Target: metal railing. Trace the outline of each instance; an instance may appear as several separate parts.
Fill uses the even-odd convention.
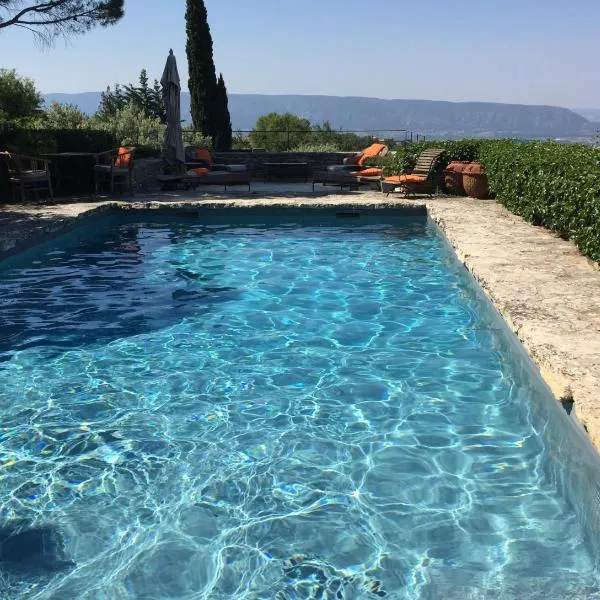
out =
[[[233,130],[233,149],[249,149],[253,148],[281,152],[296,150],[300,147],[319,146],[333,146],[342,151],[354,152],[362,150],[365,146],[374,141],[379,141],[393,145],[416,142],[425,140],[425,136],[406,129],[327,130],[319,129],[312,129],[308,130],[291,128],[275,130]],[[193,139],[197,136],[202,138],[202,132],[197,130],[184,128],[183,135],[185,144],[194,145]]]

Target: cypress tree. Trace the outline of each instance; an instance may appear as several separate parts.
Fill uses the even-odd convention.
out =
[[[226,86],[222,74],[220,74],[217,84],[214,106],[215,113],[214,126],[214,144],[215,150],[222,151],[227,151],[231,149],[232,141],[232,130],[230,114],[228,106],[228,99]]]
[[[217,83],[213,57],[213,45],[207,18],[207,12],[203,0],[187,0],[186,15],[186,28],[187,38],[186,49],[189,72],[189,81],[188,85],[191,98],[191,113],[194,129],[199,130],[206,136],[215,136],[214,115],[214,104],[217,87]]]

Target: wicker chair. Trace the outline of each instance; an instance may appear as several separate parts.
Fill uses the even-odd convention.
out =
[[[438,183],[435,178],[435,168],[441,156],[445,153],[445,149],[431,148],[421,153],[418,157],[415,166],[411,172],[383,178],[380,183],[381,187],[381,191],[389,195],[390,192],[398,191],[406,196],[413,195],[420,193],[432,196],[436,191]]]
[[[115,185],[127,185],[129,193],[133,196],[133,171],[135,147],[122,147],[95,154],[96,163],[93,168],[94,172],[95,193],[99,194],[100,183],[104,180],[108,180],[110,184],[110,192],[114,194]]]
[[[53,194],[50,170],[50,161],[46,159],[15,154],[7,152],[0,152],[0,156],[5,160],[8,170],[10,185],[11,183],[13,201],[17,202],[17,192],[20,193],[21,201],[25,202],[27,192],[33,192],[38,199],[38,192],[46,189],[51,200],[53,199]]]

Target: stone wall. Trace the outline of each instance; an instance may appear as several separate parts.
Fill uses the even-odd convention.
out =
[[[163,173],[163,162],[161,158],[142,158],[134,160],[134,192],[136,193],[152,191],[158,187],[156,177]]]
[[[266,175],[265,162],[306,162],[313,171],[323,170],[327,165],[342,164],[344,158],[356,154],[351,152],[263,152],[242,151],[238,152],[229,152],[213,153],[213,157],[216,163],[233,164],[246,164],[251,172],[251,178],[258,180],[264,179]],[[163,164],[161,158],[154,157],[152,158],[142,158],[134,160],[134,191],[139,193],[155,190],[158,186],[155,176],[162,174]]]
[[[214,160],[218,163],[233,164],[243,164],[247,165],[251,172],[253,178],[258,179],[264,177],[266,169],[262,166],[266,162],[307,162],[312,170],[323,170],[327,165],[342,164],[344,158],[357,154],[350,152],[280,152],[241,151],[237,152],[229,152],[213,153]]]

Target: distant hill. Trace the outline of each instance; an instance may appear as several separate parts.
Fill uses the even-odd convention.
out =
[[[404,129],[432,137],[454,138],[472,136],[476,137],[571,138],[586,137],[594,133],[596,127],[587,118],[569,109],[558,107],[476,102],[455,102],[420,100],[390,100],[362,97],[352,97],[296,95],[229,94],[229,102],[234,130],[251,130],[259,116],[271,112],[289,112],[308,119],[313,123],[329,121],[334,128],[350,131],[363,130],[387,131]],[[87,92],[79,94],[46,94],[46,102],[56,101],[74,103],[87,113],[93,113],[97,109],[101,93]],[[189,121],[189,93],[182,93],[182,118]]]
[[[576,108],[572,110],[578,114],[591,121],[596,123],[600,122],[600,109],[596,108]]]

